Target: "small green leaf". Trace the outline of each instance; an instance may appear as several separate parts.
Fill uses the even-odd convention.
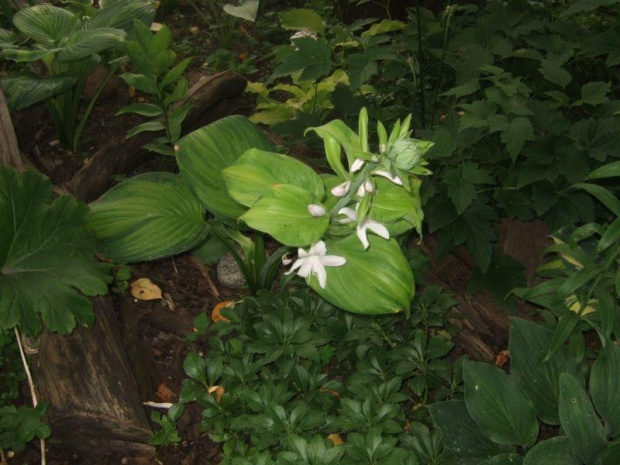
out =
[[[583,189],[584,190],[593,196],[602,203],[613,212],[616,216],[620,216],[620,202],[611,191],[603,187],[592,184],[580,183],[573,186],[575,188]]]
[[[524,465],[582,465],[581,461],[575,454],[573,450],[573,445],[570,439],[563,436],[553,438],[542,441],[534,446],[527,454],[525,458]]]
[[[492,458],[479,463],[478,465],[523,465],[523,458],[516,454],[502,454]]]
[[[500,444],[517,444],[526,447],[530,446],[535,442],[539,429],[533,404],[523,389],[507,374],[500,369],[486,363],[472,362],[466,362],[463,369],[463,373],[465,384],[465,402],[469,413],[487,436],[492,440]]]
[[[206,385],[207,381],[207,364],[204,358],[194,352],[190,352],[187,356],[184,362],[183,367],[185,372],[188,377],[205,385]]]
[[[597,410],[605,420],[607,425],[611,430],[613,437],[616,437],[620,431],[620,348],[612,343],[608,342],[605,347],[600,353],[592,368],[590,379],[590,389],[593,402]]]
[[[162,108],[157,105],[153,104],[145,103],[139,103],[135,104],[129,105],[117,112],[115,116],[129,113],[136,114],[148,117],[153,117],[162,116],[163,112]]]
[[[566,435],[571,441],[577,455],[588,464],[594,464],[601,460],[601,455],[607,445],[605,430],[600,422],[592,405],[579,381],[569,374],[563,372],[560,376],[560,390],[559,413],[562,427]]]
[[[611,83],[599,82],[589,82],[582,87],[581,92],[581,100],[585,103],[591,105],[597,105],[607,103],[609,99],[607,95],[611,88]]]
[[[585,179],[588,180],[607,178],[620,176],[620,161],[612,162],[594,170],[587,175]]]
[[[313,11],[308,9],[291,9],[282,14],[280,18],[281,25],[284,29],[299,30],[307,29],[308,31],[316,33],[321,33],[324,31],[325,27],[324,21],[320,15]]]
[[[508,127],[501,132],[501,141],[504,142],[512,160],[514,162],[522,151],[526,141],[533,141],[535,138],[532,125],[529,119],[524,117],[519,117],[510,121],[510,123]]]
[[[152,121],[140,124],[131,129],[127,134],[127,139],[135,136],[143,132],[155,132],[165,130],[166,126],[162,122],[156,121]]]

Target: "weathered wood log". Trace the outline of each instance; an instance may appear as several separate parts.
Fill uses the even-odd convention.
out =
[[[127,175],[154,156],[152,152],[140,149],[143,145],[153,140],[156,136],[151,133],[143,133],[131,139],[113,140],[97,151],[89,160],[73,177],[68,186],[69,190],[79,199],[85,202],[91,202],[101,196],[110,186],[115,175]],[[231,71],[227,71],[216,75],[200,77],[191,88],[187,97],[194,103],[184,123],[184,131],[187,132],[229,115],[244,106],[238,101],[246,86],[246,80],[238,74]]]
[[[20,171],[25,171],[30,165],[29,161],[20,152],[13,124],[4,93],[0,90],[0,165],[8,165],[13,167]]]
[[[40,399],[49,403],[47,420],[53,432],[49,440],[50,444],[75,450],[107,454],[112,452],[136,454],[154,454],[154,448],[147,443],[152,434],[142,405],[137,386],[124,351],[111,297],[106,296],[92,299],[96,320],[93,329],[77,328],[69,337],[46,331],[42,334],[35,366],[35,378]]]
[[[476,264],[462,247],[439,260],[434,258],[438,240],[433,236],[429,235],[424,237],[421,247],[431,258],[430,266],[426,276],[428,283],[442,286],[452,293],[457,303],[457,310],[464,318],[450,321],[460,328],[456,340],[457,344],[475,359],[490,361],[502,350],[507,349],[511,317],[516,315],[509,313],[487,290],[471,294],[468,290],[468,281]],[[516,220],[503,219],[500,225],[500,237],[497,247],[501,253],[512,256],[524,266],[528,285],[535,283],[535,270],[543,262],[543,250],[549,244],[548,230],[542,221],[525,222]],[[519,316],[526,317],[531,311],[530,307],[521,302]]]

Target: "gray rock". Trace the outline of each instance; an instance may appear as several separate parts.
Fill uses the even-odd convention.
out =
[[[225,254],[216,266],[218,281],[224,286],[228,288],[238,290],[247,288],[247,282],[237,263],[231,254]]]

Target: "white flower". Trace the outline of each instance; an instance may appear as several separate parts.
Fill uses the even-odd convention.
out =
[[[294,261],[287,255],[289,254],[284,254],[286,255],[283,255],[281,260],[283,265],[287,266],[291,264]]]
[[[324,206],[317,204],[309,204],[307,208],[309,213],[314,217],[320,217],[325,216],[327,212]]]
[[[386,227],[386,226],[379,222],[369,219],[365,219],[356,229],[356,233],[362,244],[365,250],[370,246],[367,236],[367,231],[369,230],[381,237],[387,240],[391,239],[390,238],[389,232]]]
[[[403,182],[400,177],[389,172],[385,170],[377,170],[372,172],[373,175],[376,175],[381,176],[386,178],[395,184],[401,186],[403,185]]]
[[[350,168],[350,172],[353,173],[357,172],[358,171],[362,168],[366,161],[360,158],[356,158],[352,164]]]
[[[311,38],[315,40],[318,38],[316,33],[312,32],[306,28],[303,28],[297,32],[290,37],[291,42],[292,41],[296,39],[303,38],[307,38],[305,37]]]
[[[350,182],[349,180],[342,183],[331,189],[331,193],[335,196],[338,197],[342,197],[346,195],[350,189],[351,181]]]
[[[390,239],[389,231],[387,230],[386,226],[379,222],[369,219],[365,219],[356,229],[356,234],[365,249],[368,249],[369,245],[370,245],[367,236],[368,230],[385,239],[388,240]],[[346,207],[339,210],[338,213],[346,216],[346,219],[341,219],[340,223],[349,223],[357,220],[357,213],[358,212],[348,207]]]
[[[363,184],[361,184],[356,193],[356,195],[360,197],[364,197],[367,192],[372,194],[374,187],[373,189],[372,180],[371,182],[368,178]]]
[[[296,274],[306,279],[312,275],[317,276],[320,287],[325,289],[326,285],[326,266],[343,266],[347,260],[343,257],[331,255],[327,255],[326,246],[325,241],[318,241],[307,252],[301,248],[298,249],[298,258],[286,275],[298,270]]]

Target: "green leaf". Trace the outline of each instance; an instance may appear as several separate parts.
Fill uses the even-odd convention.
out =
[[[474,78],[464,84],[454,87],[447,91],[440,95],[447,96],[453,96],[457,98],[457,99],[474,93],[480,89],[479,78]]]
[[[561,373],[569,373],[584,384],[583,376],[573,358],[565,346],[559,348],[551,359],[546,362],[543,361],[552,341],[553,333],[538,324],[525,320],[515,318],[512,321],[510,330],[509,349],[511,357],[511,375],[525,390],[535,406],[538,416],[545,424],[557,425],[561,422],[558,415],[559,395],[559,378]]]
[[[504,452],[510,452],[511,448],[497,444],[489,440],[468,413],[464,401],[452,400],[427,406],[434,423],[443,434],[443,440],[445,447],[453,453],[459,460],[458,464],[476,465],[481,461],[491,458]]]
[[[311,193],[302,188],[287,183],[270,187],[272,193],[260,198],[241,218],[246,224],[252,228],[270,235],[284,245],[297,247],[306,246],[314,243],[322,237],[329,224],[329,217],[327,213],[320,217],[313,216],[308,209],[310,204],[320,204],[320,200]]]
[[[541,67],[539,70],[545,79],[563,88],[569,84],[572,80],[570,73],[563,68],[558,60],[552,59],[545,59],[541,61]]]
[[[252,148],[268,151],[273,151],[274,147],[264,134],[253,124],[241,116],[233,116],[224,118],[185,136],[177,142],[179,149],[176,154],[179,167],[182,177],[203,205],[210,211],[216,214],[236,219],[245,212],[245,208],[233,200],[228,193],[222,172],[226,168],[234,164],[243,153]]]
[[[50,330],[66,334],[73,330],[77,320],[84,323],[93,323],[94,317],[89,299],[77,291],[89,296],[107,293],[107,282],[111,281],[105,267],[94,259],[94,242],[84,229],[87,207],[68,196],[61,196],[52,201],[52,185],[45,177],[33,172],[28,172],[21,176],[14,170],[6,166],[0,166],[0,232],[0,291],[0,329],[10,329],[17,324],[25,333],[35,335],[41,328],[39,313]]]
[[[151,58],[155,58],[160,54],[168,50],[172,41],[172,36],[170,31],[168,27],[163,26],[155,33],[152,39],[149,44],[148,50],[148,54]]]
[[[508,127],[501,132],[501,141],[506,144],[507,149],[513,162],[514,162],[522,151],[526,141],[533,141],[535,138],[532,125],[529,119],[524,117],[519,117],[510,121],[510,123]]]
[[[603,187],[592,184],[580,183],[575,185],[572,187],[584,190],[593,196],[602,203],[613,212],[616,216],[620,216],[620,202],[611,191]]]
[[[239,6],[233,5],[228,3],[223,6],[223,10],[228,14],[235,17],[239,18],[244,19],[251,22],[255,22],[258,12],[259,4],[259,0],[239,0]]]
[[[575,329],[581,318],[574,311],[569,311],[560,317],[555,328],[550,346],[543,362],[548,362],[559,348],[564,345]]]
[[[317,80],[322,76],[329,75],[332,68],[331,49],[328,44],[323,38],[315,39],[307,37],[302,37],[293,41],[297,50],[285,57],[280,65],[275,69],[271,79],[289,75],[301,71],[300,80]]]
[[[101,52],[114,47],[119,47],[123,42],[127,34],[120,29],[106,28],[91,30],[85,30],[77,31],[70,35],[57,57],[60,62],[70,62],[79,60]]]
[[[620,348],[613,344],[608,342],[593,365],[590,377],[590,390],[593,402],[597,410],[605,420],[608,427],[611,431],[613,437],[616,437],[620,431]]]
[[[162,122],[158,121],[151,121],[144,123],[140,124],[131,129],[127,134],[126,138],[128,139],[137,135],[143,132],[155,132],[165,130],[166,126]]]
[[[311,32],[318,33],[322,33],[325,28],[325,24],[321,16],[312,10],[306,9],[292,9],[287,11],[280,16],[280,21],[281,25],[284,29],[299,30],[307,29]]]
[[[155,17],[155,12],[154,3],[149,0],[107,0],[102,6],[84,25],[84,29],[112,28],[124,30],[131,38],[134,33],[134,20],[140,21],[149,28]]]
[[[47,78],[42,78],[34,76],[19,75],[0,78],[0,86],[5,94],[9,108],[15,110],[19,110],[25,108],[54,96],[65,92],[72,88],[76,82],[76,78],[68,76],[58,76]]]
[[[327,255],[343,256],[347,261],[344,265],[335,267],[329,266],[325,267],[327,276],[326,290],[320,287],[316,278],[312,277],[307,281],[314,291],[336,306],[350,312],[368,315],[388,314],[407,310],[410,306],[414,293],[414,282],[411,268],[396,241],[392,239],[388,241],[369,233],[370,248],[365,251],[355,234],[341,240],[327,242]]]
[[[76,22],[73,13],[65,9],[56,7],[48,4],[42,4],[20,10],[13,16],[13,22],[15,26],[23,35],[32,39],[38,43],[47,47],[52,47],[62,40],[69,36],[76,26]]]
[[[496,236],[493,226],[493,222],[496,218],[495,211],[487,205],[473,203],[454,224],[451,228],[454,229],[455,245],[460,245],[465,243],[467,249],[474,257],[477,265],[483,273],[487,272],[491,263],[492,251],[492,245],[496,238]]]
[[[99,241],[105,255],[117,262],[134,262],[155,259],[173,255],[190,249],[202,241],[210,229],[204,219],[202,207],[186,185],[175,175],[168,173],[147,173],[127,180],[116,186],[91,205],[91,213],[88,226],[93,230]]]
[[[159,90],[156,82],[154,77],[141,74],[124,73],[119,76],[130,86],[135,89],[155,96],[159,96]]]
[[[357,90],[363,84],[369,81],[371,77],[378,73],[378,65],[376,61],[370,58],[369,54],[361,53],[355,53],[347,56],[345,60],[349,68],[350,80],[350,86],[351,90]]]
[[[486,273],[482,273],[480,269],[476,267],[472,273],[469,282],[468,291],[473,293],[483,290],[487,290],[492,293],[496,300],[508,308],[514,309],[516,304],[514,296],[509,293],[514,288],[525,286],[526,282],[523,265],[510,256],[504,255],[493,255],[489,269]]]
[[[607,445],[606,434],[584,389],[577,379],[567,373],[561,373],[560,378],[560,389],[559,414],[563,431],[570,440],[578,456],[588,464],[598,463]]]
[[[620,176],[620,161],[612,162],[594,170],[587,175],[585,179],[588,180],[600,179]]]
[[[466,162],[461,164],[456,168],[449,171],[444,175],[444,181],[448,187],[448,194],[455,206],[458,214],[461,215],[472,203],[477,196],[476,189],[476,185],[481,184],[495,184],[493,179],[486,170],[480,169],[477,163]]]
[[[380,22],[372,25],[368,30],[363,32],[361,35],[362,38],[366,38],[373,37],[379,35],[404,29],[407,25],[403,22],[398,20],[385,19]]]
[[[611,88],[611,83],[599,82],[589,82],[582,87],[581,92],[581,100],[585,103],[591,105],[598,105],[606,103],[610,100],[607,95]]]
[[[25,63],[44,59],[48,56],[56,54],[61,49],[55,48],[51,49],[35,50],[24,50],[13,48],[9,49],[6,49],[2,51],[4,58],[12,60],[18,63]]]
[[[187,356],[184,362],[183,367],[185,372],[188,377],[205,385],[207,381],[207,364],[204,358],[194,352],[190,352]]]
[[[369,217],[374,220],[383,223],[389,223],[398,220],[402,218],[416,208],[417,202],[415,197],[410,192],[386,179],[375,177],[376,193],[373,198],[371,208],[369,212]]]
[[[128,113],[132,114],[136,114],[148,117],[153,117],[162,116],[163,112],[162,108],[158,105],[146,103],[138,103],[136,104],[128,105],[117,112],[115,116],[117,116]]]
[[[275,193],[274,188],[281,184],[291,184],[303,189],[312,194],[316,201],[320,201],[325,195],[323,183],[318,174],[306,164],[289,156],[264,151],[256,149],[250,149],[243,154],[234,164],[222,171],[228,192],[235,201],[247,207],[252,207],[261,197],[270,196]]]
[[[168,72],[161,82],[161,88],[164,89],[168,86],[176,82],[183,74],[191,62],[192,58],[191,57],[185,59],[178,64]]]
[[[525,458],[524,465],[538,465],[542,464],[549,465],[582,465],[581,460],[575,456],[573,449],[573,445],[570,439],[564,436],[560,436],[542,441],[534,446],[527,454]]]
[[[479,465],[523,465],[523,459],[520,455],[514,454],[502,454],[492,458],[479,463]]]
[[[491,440],[500,444],[517,444],[528,448],[535,442],[539,429],[534,406],[525,392],[510,376],[500,369],[486,363],[474,362],[465,362],[463,370],[463,374],[465,385],[465,401],[469,414]]]

